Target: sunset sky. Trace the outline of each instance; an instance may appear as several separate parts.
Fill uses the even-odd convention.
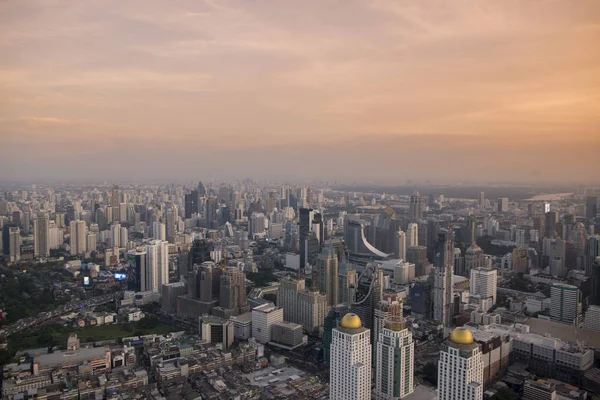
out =
[[[412,0],[218,1],[104,1],[0,0],[0,180],[13,179],[211,179],[252,177],[282,180],[323,179],[401,183],[411,180],[495,182],[500,181],[599,181],[600,166],[600,0],[447,1]]]

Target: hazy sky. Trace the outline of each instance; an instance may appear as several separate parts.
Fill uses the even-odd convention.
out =
[[[600,0],[532,0],[474,1],[452,0],[297,1],[257,0],[231,1],[106,1],[0,0],[0,179],[33,179],[238,178],[315,179],[403,182],[409,179],[496,181],[501,180],[598,180],[600,139]]]

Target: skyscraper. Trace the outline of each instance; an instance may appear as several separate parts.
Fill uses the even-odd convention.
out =
[[[313,219],[313,210],[306,208],[299,208],[299,236],[300,258],[300,270],[304,270],[307,260],[307,243],[310,231],[311,223]]]
[[[497,294],[497,270],[494,269],[490,270],[488,269],[479,268],[470,270],[470,295],[478,295],[484,297],[492,297],[492,305],[496,304]],[[486,312],[489,310],[482,310]]]
[[[436,246],[434,292],[434,320],[446,327],[450,326],[452,317],[453,291],[454,257],[453,259],[454,249],[454,236],[452,232],[445,230],[439,233],[438,240]]]
[[[406,260],[406,251],[407,247],[406,240],[406,233],[404,232],[400,229],[400,230],[396,232],[394,244],[395,244],[394,254],[396,258],[404,260]]]
[[[47,213],[38,213],[34,219],[34,257],[47,257],[50,255],[49,236],[49,217]]]
[[[316,333],[323,326],[328,307],[327,306],[327,298],[317,290],[306,289],[298,293],[298,304],[299,324],[303,325],[303,328],[310,333]]]
[[[392,317],[385,321],[385,326],[379,334],[377,340],[377,357],[375,369],[375,398],[381,400],[395,400],[404,398],[414,392],[414,345],[412,335],[406,327],[404,319],[400,317]]]
[[[149,286],[149,290],[161,290],[162,286],[169,283],[168,252],[168,241],[153,240],[145,247],[147,259],[146,264],[147,269],[150,273]]]
[[[190,194],[185,194],[184,200],[184,204],[185,218],[191,218],[193,214],[197,214],[199,211],[199,194],[197,190],[192,190]]]
[[[120,198],[119,189],[117,185],[114,185],[112,189],[111,201],[112,215],[112,222],[120,222]]]
[[[10,262],[16,262],[20,260],[21,252],[21,246],[20,227],[9,227],[9,258]]]
[[[596,218],[598,206],[597,207],[598,201],[598,200],[597,196],[588,196],[586,200],[586,218],[588,219],[592,219]]]
[[[417,222],[422,219],[423,215],[422,210],[422,200],[420,194],[416,190],[410,198],[409,211],[409,218],[410,222]]]
[[[558,216],[558,212],[556,211],[550,211],[545,214],[546,218],[545,223],[546,232],[545,233],[545,237],[553,238],[554,237],[558,234],[557,230]]]
[[[152,273],[147,266],[147,260],[146,251],[141,248],[127,252],[127,262],[128,264],[127,269],[128,289],[138,292],[151,290],[151,279]]]
[[[335,400],[371,400],[371,355],[370,334],[369,330],[363,327],[360,319],[356,314],[348,313],[342,319],[339,326],[332,331],[331,360],[330,399]]]
[[[470,276],[470,271],[474,269],[483,268],[484,266],[484,254],[482,249],[478,246],[476,242],[475,231],[475,222],[473,219],[470,224],[471,236],[471,246],[466,250],[465,257],[465,272],[466,276]]]
[[[71,254],[76,255],[84,254],[87,250],[86,244],[87,228],[85,221],[75,220],[70,222],[70,240]]]
[[[225,270],[221,277],[220,284],[220,299],[219,304],[229,315],[238,315],[248,311],[248,305],[246,297],[246,278],[244,272],[234,267],[230,267]]]
[[[296,323],[300,323],[300,317],[298,307],[299,307],[298,300],[298,294],[305,289],[305,279],[295,279],[287,277],[280,281],[280,286],[277,295],[277,306],[282,308],[285,321]]]
[[[467,328],[455,328],[449,339],[441,345],[440,358],[438,365],[438,392],[439,400],[483,400],[483,380],[484,364],[481,357],[481,351],[479,345],[475,342],[472,334]]]
[[[358,275],[356,269],[351,269],[346,271],[340,272],[339,277],[339,290],[338,294],[340,303],[345,303],[349,305],[353,300],[353,294],[357,285]]]
[[[554,283],[551,287],[551,301],[550,312],[551,320],[567,324],[578,324],[581,314],[580,290],[575,286],[558,283]]]
[[[415,223],[409,223],[407,228],[406,237],[406,248],[418,246],[418,225]]]
[[[320,292],[326,295],[327,299],[327,304],[330,306],[338,304],[339,300],[339,269],[338,260],[332,246],[328,247],[330,248],[323,249],[317,260],[316,271],[316,282]]]
[[[505,197],[501,198],[499,198],[497,204],[497,212],[500,213],[504,213],[508,212],[509,208],[509,199]]]
[[[121,225],[117,223],[118,224],[115,224],[111,225],[111,246],[114,247],[120,247],[121,241]]]
[[[373,311],[372,335],[373,351],[372,356],[374,365],[377,365],[378,361],[378,351],[377,344],[379,336],[385,325],[386,320],[393,317],[403,317],[403,306],[402,301],[398,298],[397,293],[391,292],[384,292],[380,300],[376,305]]]
[[[482,212],[485,208],[485,196],[483,190],[479,195],[479,207]]]

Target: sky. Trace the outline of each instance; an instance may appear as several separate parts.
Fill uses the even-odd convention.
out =
[[[600,173],[600,0],[447,1],[417,0],[190,1],[116,0],[91,1],[0,0],[0,180],[42,180],[229,179],[250,177],[285,181],[327,179],[341,181],[403,183],[409,180],[443,182],[569,182],[598,181]]]

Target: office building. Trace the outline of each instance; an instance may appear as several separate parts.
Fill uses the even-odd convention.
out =
[[[386,320],[384,327],[378,336],[376,347],[377,347],[377,356],[375,368],[375,399],[384,400],[393,400],[402,399],[414,392],[414,345],[411,332],[407,328],[404,319],[397,317],[393,317]]]
[[[497,212],[500,213],[504,213],[508,212],[509,208],[509,202],[508,198],[504,197],[505,198],[500,198],[498,199],[497,208]]]
[[[49,236],[50,232],[49,217],[47,213],[38,213],[35,217],[33,222],[34,228],[33,227],[34,238],[34,257],[47,257],[50,255]]]
[[[96,233],[92,232],[88,232],[86,238],[86,247],[88,252],[95,251],[97,248],[97,237]]]
[[[410,222],[416,222],[420,221],[423,217],[422,204],[422,200],[419,192],[415,191],[410,197],[409,210],[409,218]]]
[[[394,244],[395,244],[394,251],[394,256],[399,259],[406,260],[406,251],[407,247],[406,238],[406,233],[401,230],[400,230],[396,232]]]
[[[316,271],[316,284],[320,292],[326,295],[328,306],[338,304],[339,300],[339,267],[338,260],[332,246],[323,249],[317,260]]]
[[[111,202],[112,216],[112,220],[110,220],[114,223],[117,223],[121,221],[120,212],[120,198],[119,189],[117,185],[114,185],[112,189]]]
[[[370,334],[369,330],[363,327],[360,318],[355,314],[349,313],[343,317],[338,327],[332,331],[330,382],[330,400],[371,400],[371,353]]]
[[[272,303],[267,303],[252,309],[252,336],[260,343],[265,344],[271,341],[272,335],[272,326],[274,323],[283,321],[283,309],[276,306]]]
[[[453,288],[454,260],[453,258],[454,250],[454,240],[453,233],[448,231],[441,231],[436,244],[435,272],[434,285],[434,320],[448,328],[451,324],[454,297]]]
[[[526,380],[524,384],[523,391],[523,400],[556,400],[558,399],[555,387],[553,383],[539,379],[535,381],[531,380]]]
[[[548,211],[545,215],[545,229],[546,227],[545,237],[550,238],[554,238],[560,236],[557,230],[557,224],[559,220],[559,215],[557,211]]]
[[[551,320],[567,324],[574,324],[579,326],[579,321],[581,314],[581,305],[579,289],[575,286],[558,283],[553,283],[551,287],[551,303],[550,312]]]
[[[190,194],[185,194],[184,201],[184,206],[185,218],[191,218],[193,214],[198,214],[199,210],[199,194],[197,190],[192,190]]]
[[[110,239],[112,248],[113,247],[120,247],[121,243],[121,225],[119,223],[111,225],[111,230],[110,228],[111,234]]]
[[[524,274],[528,272],[529,266],[529,260],[527,250],[523,248],[515,248],[512,252],[512,270],[516,272]]]
[[[358,279],[358,272],[354,269],[350,269],[339,274],[339,302],[349,304],[354,300],[354,291],[356,287]]]
[[[304,271],[307,261],[307,243],[311,229],[311,223],[313,219],[314,213],[312,209],[306,208],[299,208],[299,236],[300,258],[300,269]]]
[[[323,326],[328,307],[327,304],[327,298],[325,294],[321,294],[318,290],[306,289],[298,293],[298,304],[299,324],[303,325],[305,330],[310,333],[316,333]]]
[[[246,296],[246,280],[245,273],[234,267],[228,267],[221,276],[220,285],[219,306],[223,309],[226,314],[227,318],[233,315],[237,315],[242,314],[248,311],[248,304]]]
[[[484,364],[481,358],[481,351],[479,345],[474,342],[473,334],[467,328],[455,328],[452,333],[449,339],[441,345],[440,358],[438,365],[438,392],[439,400],[483,400],[483,376]]]
[[[162,285],[161,307],[164,312],[168,314],[176,314],[177,297],[186,295],[187,289],[185,282],[176,282],[174,283],[167,283]]]
[[[487,269],[480,268],[471,270],[470,279],[470,295],[478,295],[483,297],[492,299],[491,304],[492,306],[496,304],[497,294],[497,270],[493,269]],[[481,311],[487,312],[490,309],[486,309]]]
[[[71,254],[78,255],[85,254],[87,250],[86,245],[87,227],[85,221],[78,220],[70,221],[70,240]]]
[[[372,335],[372,341],[373,347],[372,358],[375,366],[378,361],[377,344],[379,336],[385,325],[385,321],[391,318],[398,318],[403,317],[403,303],[396,293],[391,290],[383,293],[380,302],[379,300],[373,310]]]
[[[145,250],[139,248],[128,252],[127,253],[127,269],[128,289],[136,292],[149,291],[151,290],[151,279],[152,273],[148,269],[146,264],[147,258]]]
[[[10,262],[16,262],[20,260],[21,254],[21,246],[20,227],[9,227],[9,258]]]
[[[551,259],[550,260],[550,274],[556,277],[563,278],[567,277],[567,272],[568,272],[565,265],[565,261],[562,257],[558,256],[555,257]]]
[[[149,284],[150,286],[149,290],[160,290],[164,285],[169,283],[168,248],[168,242],[164,241],[154,240],[145,246],[146,256],[147,254],[146,266],[151,275]]]
[[[597,196],[588,196],[586,199],[586,218],[592,220],[590,219],[595,219],[598,213],[597,208],[598,210],[598,200]]]
[[[252,336],[252,313],[248,312],[237,316],[231,316],[230,319],[234,326],[234,336],[236,339],[247,340]]]
[[[418,224],[414,223],[409,223],[407,228],[406,235],[406,246],[407,248],[414,247],[419,245],[418,238]]]
[[[152,226],[152,228],[153,232],[152,237],[157,240],[166,240],[166,227],[164,223],[160,222],[154,222]]]
[[[212,316],[207,316],[205,315],[199,318],[199,329],[203,342],[207,344],[220,344],[223,350],[227,350],[234,343],[234,326],[231,321]]]
[[[465,276],[470,276],[471,270],[475,269],[484,268],[485,259],[483,250],[477,245],[475,231],[476,229],[474,220],[471,220],[470,224],[471,238],[471,243],[470,247],[466,250],[465,255],[464,264],[465,262]]]
[[[479,207],[482,212],[485,208],[485,196],[484,192],[480,192],[479,197]]]
[[[276,322],[271,325],[271,339],[270,344],[287,350],[293,350],[307,343],[307,336],[303,334],[303,330],[302,325],[290,322],[280,321],[281,322]]]
[[[289,322],[300,323],[300,319],[298,295],[301,291],[305,290],[305,279],[294,279],[290,277],[286,277],[280,281],[280,285],[277,294],[277,306],[283,309],[284,320]]]
[[[586,330],[594,332],[600,332],[600,306],[592,305],[588,307],[588,308],[585,314],[585,321],[584,326]]]
[[[337,327],[343,317],[349,310],[349,304],[339,304],[330,308],[328,315],[324,318],[323,339],[323,354],[324,358],[323,360],[326,365],[330,365],[331,355],[331,346],[333,335],[333,329]]]
[[[596,260],[592,266],[592,287],[591,291],[590,304],[600,306],[600,260],[596,259]]]
[[[427,256],[427,246],[413,246],[407,248],[407,261],[410,263],[415,265],[415,276],[421,276],[428,275],[430,271],[430,263]]]

